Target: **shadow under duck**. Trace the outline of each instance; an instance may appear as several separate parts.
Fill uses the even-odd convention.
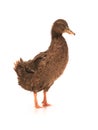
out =
[[[43,90],[43,103],[42,101],[43,106],[47,106],[51,105],[47,103],[47,99],[46,94],[48,90],[54,82],[63,72],[67,64],[68,60],[68,47],[66,41],[62,35],[63,33],[68,32],[66,33],[75,35],[75,33],[70,30],[68,25],[66,21],[62,19],[59,19],[55,21],[52,27],[51,34],[51,43],[48,49],[44,52],[39,53],[39,54],[32,59],[33,60],[23,61],[20,57],[20,60],[15,63],[15,65],[14,69],[16,72],[18,76],[18,82],[21,87],[27,90],[35,92],[34,93],[34,100],[35,106],[36,108],[40,108],[40,107],[37,100],[37,92]]]

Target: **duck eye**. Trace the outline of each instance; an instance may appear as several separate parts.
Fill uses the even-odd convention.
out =
[[[69,29],[69,27],[67,26],[64,28]]]

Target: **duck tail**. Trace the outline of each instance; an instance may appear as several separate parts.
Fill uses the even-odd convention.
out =
[[[14,68],[15,71],[19,77],[22,77],[24,75],[25,71],[25,65],[23,60],[22,59],[21,57],[19,61],[15,61],[17,62],[13,65],[15,65]]]

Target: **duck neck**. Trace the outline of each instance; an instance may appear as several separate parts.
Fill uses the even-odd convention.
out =
[[[52,38],[52,39],[62,37],[62,34],[61,33],[57,33],[52,30],[51,34]]]
[[[64,46],[66,44],[67,45],[65,38],[61,35],[63,34],[52,33],[52,34],[51,38],[52,36],[51,41],[50,48],[54,46],[56,43],[56,46],[61,46],[64,42]],[[57,43],[58,43],[58,44],[57,45]]]

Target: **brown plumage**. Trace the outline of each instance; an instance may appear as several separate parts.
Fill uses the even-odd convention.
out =
[[[15,65],[14,69],[16,72],[18,76],[18,81],[19,85],[23,87],[23,88],[27,90],[35,92],[34,93],[34,98],[35,106],[36,108],[40,108],[37,101],[37,92],[41,91],[42,90],[44,91],[43,106],[49,106],[48,102],[47,104],[46,93],[51,86],[54,82],[63,72],[67,64],[68,60],[68,49],[67,44],[63,36],[61,35],[65,32],[69,33],[70,34],[74,34],[75,36],[75,33],[74,33],[70,30],[66,21],[61,19],[59,19],[55,21],[52,27],[51,33],[52,39],[51,38],[51,43],[48,49],[44,52],[39,53],[38,55],[34,57],[34,59],[28,61],[24,61],[21,59],[15,63]]]

